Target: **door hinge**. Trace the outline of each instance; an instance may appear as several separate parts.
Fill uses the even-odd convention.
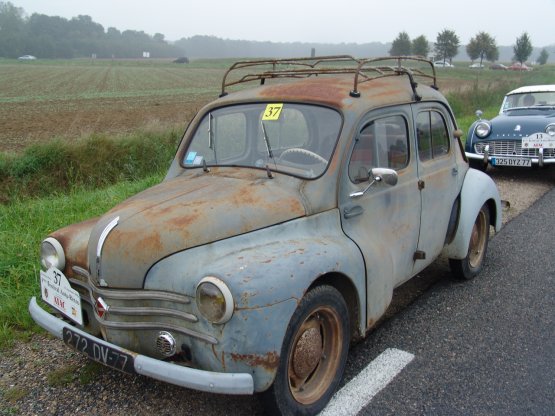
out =
[[[419,180],[418,183],[418,189],[421,190],[425,188],[425,182],[423,180]]]
[[[424,251],[418,250],[414,253],[413,258],[413,260],[425,260],[426,258],[426,254]]]

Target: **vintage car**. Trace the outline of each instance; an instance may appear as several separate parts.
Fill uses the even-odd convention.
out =
[[[522,87],[509,92],[505,97],[502,103],[499,115],[491,120],[481,119],[481,111],[477,112],[478,120],[470,127],[467,138],[465,150],[471,166],[484,171],[490,163],[493,166],[513,166],[522,167],[541,166],[555,164],[555,85],[538,85]]]
[[[443,254],[457,277],[469,279],[481,271],[485,259],[490,227],[501,228],[500,198],[496,187],[488,175],[468,167],[453,114],[444,96],[437,89],[433,63],[419,58],[356,59],[348,56],[236,62],[224,75],[221,97],[202,108],[188,126],[164,181],[116,206],[105,215],[55,231],[41,245],[41,298],[59,315],[51,315],[33,298],[28,306],[34,320],[64,342],[102,364],[129,373],[136,373],[196,390],[229,394],[263,393],[264,404],[275,414],[317,414],[327,404],[341,380],[351,340],[362,338],[383,315],[392,298],[393,289],[410,279]],[[248,82],[260,84],[241,89]]]

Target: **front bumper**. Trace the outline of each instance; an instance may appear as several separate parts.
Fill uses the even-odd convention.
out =
[[[465,152],[466,158],[469,160],[477,160],[482,161],[486,166],[494,157],[501,157],[521,159],[529,159],[533,165],[541,166],[550,165],[555,165],[555,152],[551,149],[528,149],[528,151],[533,151],[533,154],[524,154],[523,149],[518,145],[514,143],[510,149],[506,143],[511,143],[509,142],[503,142],[493,142],[482,147],[482,153]]]
[[[201,391],[225,394],[254,394],[254,384],[253,377],[246,373],[219,373],[195,369],[174,364],[131,352],[134,358],[134,369],[139,374],[183,387]],[[87,333],[52,315],[39,306],[34,296],[29,302],[29,312],[36,323],[57,338],[63,339],[63,329],[66,327],[88,338],[92,338],[97,342],[106,346],[126,353],[130,352]]]

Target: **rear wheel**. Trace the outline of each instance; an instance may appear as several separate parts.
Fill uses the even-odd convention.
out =
[[[332,397],[342,377],[348,352],[350,333],[347,306],[341,294],[332,286],[319,286],[307,293],[300,303],[289,324],[281,351],[281,357],[276,378],[271,388],[265,394],[264,403],[269,413],[279,415],[314,415],[320,412]]]
[[[476,276],[482,269],[486,255],[489,237],[490,225],[490,219],[488,206],[485,203],[481,208],[477,216],[474,224],[471,233],[467,255],[464,259],[450,259],[449,261],[452,272],[458,278],[468,280]]]

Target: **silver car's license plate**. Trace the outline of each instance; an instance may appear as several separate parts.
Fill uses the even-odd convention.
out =
[[[491,159],[491,164],[494,166],[507,166],[526,167],[530,167],[532,166],[531,161],[530,159],[519,158],[499,157],[495,157]]]

